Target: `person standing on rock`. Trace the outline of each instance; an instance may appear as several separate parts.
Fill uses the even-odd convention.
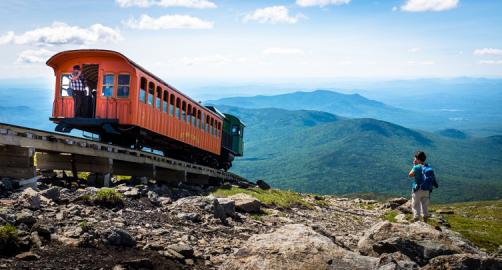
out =
[[[417,151],[414,158],[412,170],[409,173],[409,177],[414,178],[412,185],[412,199],[413,221],[419,221],[422,214],[423,216],[424,222],[427,222],[429,215],[428,210],[428,206],[430,195],[432,191],[433,186],[437,188],[438,186],[432,168],[425,163],[426,158],[426,154],[421,151]]]

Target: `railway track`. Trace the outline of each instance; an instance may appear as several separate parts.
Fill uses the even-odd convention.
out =
[[[140,177],[146,177],[161,181],[173,183],[183,183],[204,185],[225,182],[249,182],[246,179],[233,173],[186,162],[147,152],[103,143],[83,138],[8,124],[0,123],[0,176],[24,179],[36,177],[36,170],[70,170],[74,172],[90,172],[102,175],[104,185],[109,184],[111,175],[124,175]]]

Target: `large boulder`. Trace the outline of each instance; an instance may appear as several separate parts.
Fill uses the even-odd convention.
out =
[[[30,187],[26,189],[25,189],[18,198],[18,203],[23,207],[25,207],[34,210],[39,209],[41,204],[40,194],[36,191]]]
[[[248,213],[259,213],[260,211],[261,204],[259,200],[249,195],[243,193],[239,193],[228,197],[230,199],[234,201],[235,203],[235,207],[237,211]]]
[[[256,183],[256,185],[260,188],[264,190],[267,190],[271,188],[271,186],[263,180],[257,180]]]
[[[34,215],[33,211],[32,211],[28,209],[23,209],[23,210],[17,213],[16,214],[16,224],[20,224],[23,223],[29,226],[30,226],[36,223],[37,220],[36,219]]]
[[[227,261],[219,268],[226,270],[240,269],[244,270],[249,269],[257,270],[264,269],[314,270],[331,269],[378,269],[380,260],[377,258],[362,256],[356,253],[343,249],[335,244],[331,239],[316,232],[311,228],[301,224],[289,224],[277,229],[274,233],[254,235]]]
[[[111,229],[105,232],[105,235],[104,242],[110,245],[116,246],[120,246],[131,247],[136,245],[136,240],[130,235],[128,231],[118,228],[111,228]]]
[[[468,270],[472,269],[483,270],[495,270],[502,269],[502,258],[497,258],[477,255],[469,254],[457,254],[455,255],[443,256],[439,256],[431,260],[428,265],[427,265],[421,269],[426,270]]]
[[[218,203],[223,209],[226,216],[233,217],[235,216],[235,209],[236,207],[235,202],[233,199],[229,198],[217,198],[218,202]]]
[[[59,201],[60,197],[60,188],[58,187],[51,187],[47,189],[40,192],[41,195],[48,199],[50,199],[56,202]]]
[[[428,263],[429,260],[438,256],[465,253],[469,253],[476,254],[481,252],[465,241],[459,236],[449,231],[440,231],[425,223],[418,222],[408,225],[392,223],[385,221],[376,224],[365,233],[358,243],[358,248],[361,254],[373,256],[379,256],[383,254],[398,252],[403,254],[410,258],[415,262],[422,266]]]

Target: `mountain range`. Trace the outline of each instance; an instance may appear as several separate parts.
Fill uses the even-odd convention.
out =
[[[459,136],[462,132],[449,130],[435,133],[413,130],[389,122],[367,118],[354,119],[337,116],[333,114],[319,111],[297,110],[293,111],[275,108],[251,109],[220,105],[218,109],[239,116],[246,124],[244,157],[237,160],[232,170],[251,179],[264,179],[279,188],[305,192],[325,194],[341,194],[369,192],[408,196],[411,189],[411,181],[406,175],[411,168],[414,152],[419,149],[428,153],[428,160],[436,171],[441,187],[433,196],[436,202],[449,202],[501,198],[502,190],[502,158],[499,154],[502,150],[502,136],[492,136],[484,138],[474,138]]]

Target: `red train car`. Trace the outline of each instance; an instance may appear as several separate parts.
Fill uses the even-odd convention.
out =
[[[60,52],[49,59],[46,64],[53,68],[56,78],[53,111],[51,120],[57,124],[56,131],[69,132],[74,128],[98,134],[102,141],[125,146],[133,146],[139,149],[145,147],[163,151],[166,156],[220,168],[228,169],[234,156],[240,154],[222,145],[222,136],[231,134],[223,134],[223,123],[226,116],[214,109],[210,109],[195,101],[126,57],[120,53],[114,51],[85,49]],[[85,78],[89,113],[86,117],[74,117],[74,100],[70,92],[70,76],[75,65],[79,65]]]

